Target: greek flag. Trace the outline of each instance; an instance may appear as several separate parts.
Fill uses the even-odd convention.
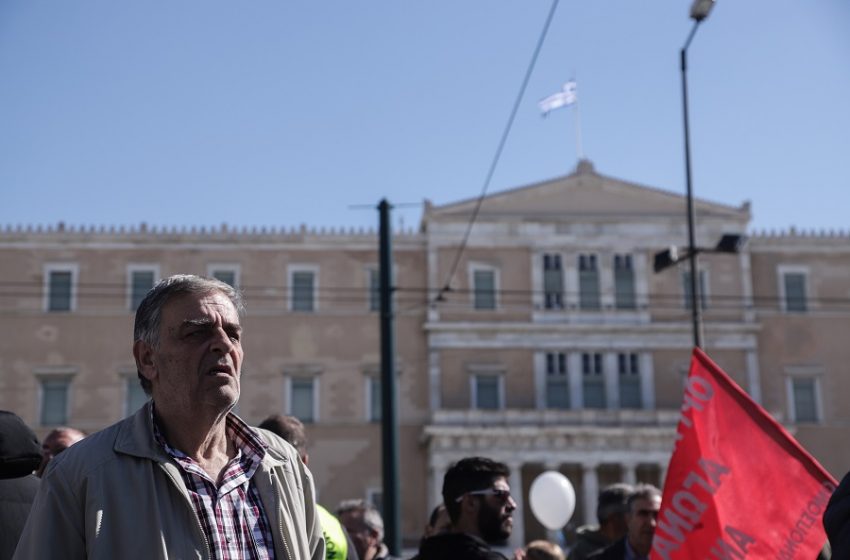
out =
[[[575,81],[569,81],[563,85],[562,91],[549,96],[539,101],[538,105],[544,117],[551,111],[556,109],[574,104],[577,100],[577,86]]]

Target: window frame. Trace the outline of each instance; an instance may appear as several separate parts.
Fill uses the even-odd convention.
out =
[[[490,411],[505,410],[505,404],[504,377],[504,372],[501,368],[497,370],[490,370],[482,369],[471,372],[469,380],[470,384],[470,409],[475,410]],[[478,385],[477,381],[479,377],[490,377],[496,379],[497,399],[497,406],[494,408],[486,408],[478,406]]]
[[[805,314],[811,311],[811,304],[810,271],[809,267],[801,265],[794,265],[782,264],[777,267],[777,274],[779,301],[780,310],[784,313],[791,314]],[[800,310],[795,309],[791,310],[788,309],[788,297],[786,285],[786,276],[790,274],[799,274],[803,276],[804,282],[804,301],[804,309]]]
[[[473,262],[468,265],[468,278],[470,289],[470,294],[472,309],[476,311],[496,311],[500,309],[500,299],[499,295],[500,289],[500,270],[497,266],[485,263]],[[476,274],[479,272],[491,273],[493,277],[492,307],[478,307],[478,300],[479,292],[476,285]]]
[[[72,262],[52,262],[43,264],[43,311],[47,313],[71,313],[77,311],[78,304],[77,300],[78,294],[79,264]],[[71,274],[69,304],[69,309],[50,309],[51,295],[51,275],[56,272],[68,272]]]
[[[126,268],[126,279],[127,283],[126,290],[126,308],[132,312],[136,311],[138,306],[133,306],[133,274],[137,272],[153,272],[153,282],[152,287],[156,285],[161,279],[160,270],[160,265],[156,263],[129,263]],[[141,302],[145,295],[139,300]]]
[[[580,252],[576,254],[576,266],[578,299],[577,304],[580,311],[594,312],[602,310],[602,295],[601,262],[598,252]],[[595,294],[587,294],[595,296],[595,302],[584,303],[585,292],[582,288],[582,277],[588,272],[593,272],[595,276]],[[582,269],[582,261],[585,259],[593,263],[593,267],[587,270]]]
[[[545,311],[560,311],[566,309],[565,269],[564,256],[558,252],[543,252],[540,259],[541,281],[542,306]],[[557,271],[559,276],[558,291],[554,292],[547,291],[547,286],[546,273],[550,270],[554,272]],[[546,265],[547,261],[552,262],[557,262],[557,267],[552,266],[547,269]],[[549,298],[550,293],[555,301],[550,304]]]
[[[287,266],[287,307],[288,311],[296,313],[315,313],[319,311],[319,266],[314,264],[293,264]],[[312,308],[308,310],[304,309],[295,309],[294,274],[308,272],[313,274],[312,297]]]
[[[635,265],[635,256],[631,253],[615,253],[611,259],[614,299],[614,309],[621,311],[633,311],[638,309],[637,300],[637,287]],[[622,271],[628,271],[631,290],[629,297],[631,298],[631,305],[626,305],[620,300],[621,294],[618,284],[618,277]],[[628,263],[627,267],[617,267],[618,262]]]
[[[785,383],[788,415],[790,422],[794,424],[813,425],[820,425],[824,423],[823,398],[822,394],[823,390],[822,378],[825,376],[823,369],[819,367],[793,367],[786,369]],[[798,420],[796,393],[794,386],[794,381],[811,381],[813,391],[815,420],[807,420]]]
[[[286,414],[297,417],[294,413],[294,395],[293,388],[294,382],[308,381],[311,383],[312,399],[312,418],[308,419],[298,418],[305,424],[317,424],[320,418],[319,399],[319,378],[315,375],[311,375],[308,373],[294,373],[286,376],[286,395],[285,406]]]
[[[582,409],[587,409],[604,410],[609,408],[610,404],[608,396],[608,389],[606,377],[605,354],[597,351],[585,351],[580,353],[581,398]],[[602,391],[602,402],[601,406],[588,407],[586,396],[587,390],[586,385],[589,378],[594,380],[594,385],[601,385]],[[593,377],[591,378],[584,367],[585,361],[585,357],[588,355]],[[599,382],[595,381],[595,376],[598,376]]]
[[[206,265],[206,276],[209,278],[215,278],[214,273],[220,271],[233,273],[234,283],[233,288],[238,290],[241,286],[241,263],[213,262]]]
[[[77,368],[70,366],[51,366],[37,369],[34,374],[38,384],[37,393],[37,404],[36,408],[37,412],[38,424],[41,427],[56,427],[69,424],[70,422],[73,400],[72,395],[73,389],[73,380],[77,373]],[[45,408],[44,404],[45,392],[44,382],[64,382],[65,389],[64,402],[64,417],[61,422],[55,423],[44,423]]]
[[[568,410],[572,408],[572,401],[570,377],[570,362],[568,352],[560,350],[558,351],[549,351],[543,352],[542,362],[543,394],[543,408],[550,410]],[[552,405],[549,400],[550,390],[550,381],[557,379],[563,383],[565,387],[565,406],[561,407]],[[555,367],[552,369],[561,370],[553,373],[549,371],[549,367],[550,355]]]

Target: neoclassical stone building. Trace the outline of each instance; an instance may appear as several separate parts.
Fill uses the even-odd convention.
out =
[[[653,254],[687,239],[683,196],[601,175],[585,160],[568,176],[490,195],[483,200],[464,250],[460,251],[477,200],[426,207],[419,231],[394,234],[394,270],[401,455],[403,532],[407,543],[415,543],[429,509],[438,502],[443,473],[454,460],[473,454],[487,455],[509,463],[519,508],[513,544],[546,534],[525,504],[532,479],[546,469],[559,469],[571,479],[579,496],[575,522],[593,521],[597,490],[618,480],[662,483],[670,455],[692,342],[686,266],[653,273]],[[296,414],[310,424],[311,458],[321,501],[330,506],[347,497],[380,498],[379,345],[377,306],[377,236],[376,232],[254,229],[69,228],[55,227],[0,229],[0,312],[3,316],[0,350],[0,408],[14,410],[43,435],[53,426],[66,423],[92,432],[124,417],[144,402],[130,354],[133,309],[156,279],[179,272],[216,276],[242,289],[247,301],[243,394],[237,412],[251,423],[277,412]],[[706,351],[837,477],[850,467],[850,415],[843,403],[850,387],[844,368],[850,357],[844,337],[850,329],[850,236],[846,233],[788,233],[750,234],[749,244],[738,254],[706,254],[699,261]],[[697,201],[697,245],[711,248],[725,233],[747,234],[751,208]]]

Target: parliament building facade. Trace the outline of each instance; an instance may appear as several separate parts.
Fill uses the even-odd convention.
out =
[[[490,195],[483,199],[468,240],[463,242],[478,200],[426,207],[419,230],[393,234],[393,268],[403,536],[415,544],[430,508],[439,502],[443,474],[452,462],[469,455],[486,455],[509,464],[517,503],[513,545],[546,535],[526,504],[530,483],[543,470],[558,469],[572,481],[579,499],[574,523],[594,522],[597,489],[614,481],[664,483],[693,342],[687,261],[655,274],[652,259],[657,252],[687,243],[684,197],[600,174],[584,160],[571,175]],[[339,500],[358,496],[380,502],[381,468],[378,285],[378,239],[375,231],[292,229],[185,229],[8,226],[0,230],[0,314],[0,408],[16,412],[42,436],[59,424],[94,432],[132,413],[145,401],[131,355],[133,311],[156,280],[179,272],[213,276],[240,288],[246,301],[242,395],[236,412],[251,424],[275,413],[295,414],[308,424],[311,463],[320,501],[332,509]],[[701,254],[699,280],[706,352],[837,478],[850,468],[849,376],[844,373],[850,360],[850,235],[846,232],[749,232],[750,205],[733,206],[697,200],[697,246],[711,248],[727,233],[750,236],[740,252]]]

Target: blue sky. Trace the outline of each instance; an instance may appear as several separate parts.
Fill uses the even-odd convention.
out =
[[[385,196],[393,203],[450,202],[478,195],[549,8],[551,0],[329,0],[324,2],[187,0],[150,2],[6,0],[0,3],[0,224],[101,224],[321,226],[373,226],[377,213],[351,205],[372,205]],[[850,188],[850,4],[844,0],[719,0],[688,51],[694,182],[696,196],[733,205],[753,201],[753,228],[846,228]],[[584,151],[600,173],[676,192],[685,192],[678,53],[691,27],[688,1],[561,0],[490,188],[493,192],[569,173],[576,165],[574,110],[562,109],[542,119],[535,105],[572,76],[577,77]],[[394,220],[417,225],[421,206],[399,207]]]

